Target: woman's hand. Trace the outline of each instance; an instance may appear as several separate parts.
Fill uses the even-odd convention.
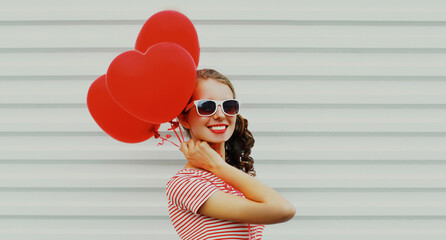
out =
[[[191,140],[182,143],[180,149],[190,164],[194,166],[211,172],[221,164],[225,163],[224,159],[213,149],[209,146],[207,142],[199,140],[195,140],[191,139]]]

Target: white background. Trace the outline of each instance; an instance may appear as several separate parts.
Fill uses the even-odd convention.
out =
[[[147,18],[159,11],[169,9],[181,11],[193,21],[199,36],[201,48],[200,68],[214,68],[231,78],[244,107],[243,114],[248,119],[256,140],[253,152],[258,178],[288,197],[298,209],[295,218],[287,223],[265,227],[264,239],[347,240],[387,239],[392,240],[446,239],[446,3],[442,1],[386,1],[382,0],[284,1],[146,1],[142,0],[34,1],[2,0],[0,8],[0,239],[66,240],[106,240],[178,239],[169,221],[164,188],[166,181],[185,163],[180,152],[170,145],[157,147],[157,139],[135,144],[120,143],[103,133],[90,116],[86,106],[86,94],[91,83],[106,71],[109,64],[121,52],[132,49],[138,33]]]

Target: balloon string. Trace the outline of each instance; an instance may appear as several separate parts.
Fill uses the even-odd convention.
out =
[[[179,127],[182,140],[183,143],[185,141],[184,138],[181,127]]]
[[[160,135],[160,134],[157,130],[155,133],[155,138],[161,138],[162,140],[162,142],[157,144],[157,146],[163,145],[165,141],[167,141],[171,143],[177,147],[181,147],[175,143],[174,142],[167,139],[168,137],[169,139],[170,135],[167,135],[167,138],[164,137]]]
[[[184,137],[182,142],[182,140],[179,136],[176,130],[176,128],[179,128],[179,122],[170,121],[169,123],[171,124],[171,128],[167,130],[173,130],[178,139],[180,143],[184,142]],[[181,132],[181,127],[180,130]]]
[[[182,142],[182,141],[179,136],[178,133],[177,134],[175,127],[173,130],[178,139],[181,144]]]
[[[180,128],[180,123],[177,121],[171,120],[173,121],[169,121],[169,122],[171,126],[172,127],[167,130],[173,130],[176,136],[180,143],[180,144],[184,142],[185,142],[181,127]],[[162,137],[160,133],[157,130],[155,133],[155,138],[161,138],[163,142],[159,143],[158,142],[158,146],[163,145],[165,141],[167,141],[171,143],[177,147],[181,147],[180,146],[172,141],[166,139],[171,137],[171,135],[167,134],[166,137]],[[180,136],[176,130],[178,128],[179,128],[181,136],[180,138]]]
[[[181,147],[180,146],[173,142],[161,136],[159,137],[164,140],[163,141],[162,143],[158,143],[158,145],[163,145],[165,140],[166,141],[167,141],[171,143],[177,147]]]

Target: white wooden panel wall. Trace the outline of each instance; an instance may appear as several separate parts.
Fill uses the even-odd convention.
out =
[[[381,239],[391,240],[446,239],[446,2],[430,0],[406,1],[387,0],[281,1],[154,1],[138,0],[116,1],[101,0],[75,1],[40,0],[9,0],[0,2],[0,239],[26,240],[177,239],[168,219],[164,189],[167,179],[184,165],[180,152],[168,145],[158,148],[153,140],[134,145],[117,142],[103,133],[90,117],[85,102],[88,87],[99,75],[103,74],[114,57],[132,48],[139,30],[146,19],[160,10],[173,9],[185,13],[196,25],[202,49],[200,66],[218,69],[232,79],[256,139],[254,151],[258,178],[287,196],[297,207],[296,218],[286,223],[266,227],[264,239],[356,240]]]

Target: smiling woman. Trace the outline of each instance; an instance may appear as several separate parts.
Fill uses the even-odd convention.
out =
[[[235,99],[236,95],[234,87],[228,78],[222,74],[212,69],[204,69],[197,71],[197,84],[190,101],[185,110],[179,117],[180,120],[184,126],[189,126],[185,129],[191,135],[189,119],[195,114],[189,110],[195,105],[195,110],[197,114],[203,117],[212,117],[217,118],[227,116],[227,120],[233,123],[233,117],[235,114],[235,126],[217,122],[212,126],[207,126],[211,131],[218,127],[225,126],[225,132],[234,129],[229,135],[229,141],[226,137],[223,143],[211,145],[215,148],[225,149],[226,161],[231,165],[251,175],[255,176],[252,157],[250,157],[251,149],[254,144],[254,139],[251,133],[248,129],[248,121],[239,114],[240,108],[240,103]],[[218,94],[222,94],[222,98],[231,96],[231,101],[213,101],[217,104],[206,104],[205,100],[193,100],[201,97],[205,98],[212,95],[218,96]],[[217,111],[219,105],[224,115]],[[223,102],[220,106],[217,102]],[[194,119],[200,119],[197,115]],[[201,120],[206,120],[206,118],[201,118]],[[217,150],[218,154],[222,151]],[[224,133],[222,132],[217,131],[217,133]],[[191,119],[192,123],[195,120]],[[226,102],[229,104],[224,104]]]
[[[269,224],[283,222],[292,218],[296,212],[294,206],[274,190],[256,180],[252,157],[250,155],[254,142],[253,136],[247,128],[248,121],[239,115],[240,106],[235,97],[235,91],[229,79],[211,68],[197,71],[197,82],[191,99],[185,110],[178,117],[180,122],[188,132],[191,138],[188,142],[182,142],[181,150],[187,160],[186,166],[170,179],[166,186],[171,222],[181,239],[262,239],[264,224]]]

